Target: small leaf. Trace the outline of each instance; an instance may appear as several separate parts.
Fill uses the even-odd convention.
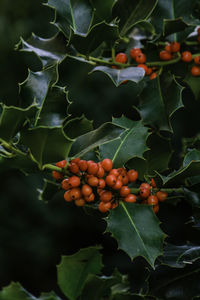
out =
[[[90,121],[83,116],[79,118],[69,119],[71,120],[67,121],[66,122],[63,129],[66,135],[71,138],[73,139],[78,137],[89,132],[93,130],[92,121]]]
[[[90,1],[84,0],[63,0],[59,2],[55,0],[49,0],[47,4],[51,7],[55,8],[55,19],[54,21],[56,25],[65,35],[69,40],[69,38],[71,33],[71,29],[77,34],[82,35],[86,35],[90,27],[92,21],[93,15],[93,11],[92,7],[89,2]]]
[[[72,255],[67,256],[63,256],[60,265],[57,266],[58,276],[58,284],[62,291],[65,295],[67,297],[71,300],[76,300],[81,294],[83,288],[87,281],[90,274],[96,274],[100,273],[102,267],[101,256],[99,252],[99,248],[95,247],[88,248],[82,249],[80,251]]]
[[[162,244],[165,236],[159,226],[159,222],[154,213],[151,206],[139,204],[125,203],[121,203],[116,209],[112,210],[107,220],[108,224],[107,231],[111,232],[116,239],[118,243],[119,248],[125,251],[132,259],[136,257],[141,256],[145,258],[153,268],[155,260],[158,256],[162,254]]]
[[[137,83],[141,80],[142,80],[145,74],[144,70],[141,68],[133,67],[129,67],[122,69],[113,69],[109,67],[103,66],[96,66],[90,73],[97,71],[100,71],[106,74],[106,75],[110,77],[114,84],[118,87],[123,81],[128,80],[132,81],[136,83]]]
[[[111,123],[104,123],[104,124],[97,129],[96,129],[85,134],[77,138],[75,142],[73,144],[70,152],[70,156],[82,156],[88,152],[103,144],[105,144],[112,140],[113,140],[119,137],[120,135],[124,130],[124,129],[118,126]]]
[[[4,140],[8,142],[12,140],[12,139],[22,128],[25,123],[35,116],[37,111],[37,106],[33,105],[25,109],[20,108],[12,106],[8,106],[1,104],[0,104],[2,111],[0,118],[0,139]]]
[[[173,33],[179,32],[185,30],[188,26],[189,28],[189,25],[185,23],[181,17],[173,20],[169,20],[165,19],[164,22],[164,35],[167,36]]]
[[[156,0],[138,0],[140,1],[132,0],[128,0],[124,1],[122,0],[118,0],[113,10],[114,16],[120,19],[119,25],[120,29],[120,35],[126,35],[127,32],[138,22],[142,20],[148,19],[155,7],[158,1]]]
[[[21,38],[20,42],[19,43],[16,47],[17,50],[35,53],[40,59],[42,63],[43,67],[47,67],[51,65],[56,63],[60,63],[64,58],[66,54],[67,50],[66,45],[66,40],[64,36],[61,32],[60,32],[51,38],[45,39],[44,39],[34,34],[26,41],[25,41]]]
[[[4,287],[2,291],[0,291],[0,300],[35,300],[33,299],[38,300],[30,294],[18,283],[16,283],[12,282],[9,286]]]
[[[192,91],[194,95],[196,101],[197,100],[200,98],[200,91],[199,78],[192,75],[191,72],[187,72],[186,75],[186,76],[183,81],[187,84]]]
[[[118,0],[108,0],[104,1],[100,0],[92,0],[93,7],[96,9],[95,13],[100,19],[105,20],[109,19],[112,15],[112,9],[114,5],[117,1]]]
[[[124,165],[127,161],[135,157],[143,158],[143,154],[148,148],[146,145],[146,141],[149,134],[148,132],[148,128],[143,125],[141,121],[133,121],[124,117],[113,119],[113,124],[120,126],[126,130],[119,138],[104,145],[100,146],[100,154],[102,159],[109,157],[113,160],[115,167],[119,167]]]
[[[43,293],[41,294],[39,299],[37,300],[63,300],[61,298],[57,296],[54,292],[50,292],[48,293]]]
[[[21,138],[20,142],[30,149],[32,155],[35,160],[38,164],[40,168],[46,164],[56,162],[65,159],[68,155],[73,141],[66,136],[65,136],[61,127],[53,127],[51,128],[39,126],[38,127],[25,130],[21,133]]]

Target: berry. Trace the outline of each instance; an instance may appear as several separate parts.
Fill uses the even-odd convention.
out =
[[[73,159],[72,158],[71,163],[78,163],[80,161],[80,157],[78,157]]]
[[[114,175],[108,175],[107,177],[106,175],[105,181],[107,185],[111,187],[111,186],[115,185],[117,179],[116,178]]]
[[[151,189],[151,186],[147,183],[145,182],[140,185],[140,189],[144,188]]]
[[[194,60],[195,64],[200,65],[200,56],[196,56],[195,58],[194,56]]]
[[[200,76],[200,67],[196,66],[193,66],[191,69],[191,74],[196,77],[199,76]]]
[[[78,163],[73,162],[72,161],[68,167],[70,171],[74,174],[80,173],[79,172],[79,168],[77,164]]]
[[[160,59],[166,61],[173,59],[172,58],[172,56],[170,52],[163,50],[164,51],[160,51],[159,56],[160,54]]]
[[[79,169],[82,171],[86,171],[88,167],[87,161],[85,160],[80,160],[78,163]]]
[[[148,75],[148,76],[152,74],[152,68],[148,67],[147,70],[146,75]]]
[[[193,58],[192,59],[192,55],[190,51],[184,51],[183,53],[182,51],[181,57],[182,61],[187,62],[191,62]]]
[[[122,52],[120,53],[118,53],[115,58],[115,61],[119,63],[122,63],[123,64],[127,62],[128,58],[126,54]]]
[[[128,176],[129,175],[124,174],[126,175],[122,175],[122,181],[123,185],[127,185],[129,181]]]
[[[164,49],[166,50],[164,51],[171,52],[171,47],[169,43],[166,45],[165,45]]]
[[[88,169],[87,170],[88,174],[92,175],[96,175],[96,173],[97,173],[99,168],[97,164],[98,163],[92,162],[91,161],[88,165]]]
[[[67,162],[66,160],[63,160],[56,163],[57,168],[58,167],[63,168],[66,166]]]
[[[101,178],[100,180],[99,178],[98,184],[98,188],[103,189],[104,188],[106,184],[105,185],[105,180]]]
[[[93,176],[91,176],[88,180],[88,184],[91,186],[98,186],[99,180],[97,177]]]
[[[158,204],[154,206],[153,205],[153,210],[155,214],[159,211],[159,205]]]
[[[106,203],[101,201],[102,202],[100,202],[98,207],[100,212],[104,213],[110,210],[112,206],[113,205],[109,202]]]
[[[115,190],[117,190],[121,188],[123,184],[121,180],[117,179],[115,185],[114,185],[111,187]]]
[[[77,188],[72,188],[70,194],[71,198],[74,200],[79,199],[81,196],[81,192],[80,188],[79,188],[75,187]]]
[[[135,57],[136,62],[140,64],[144,64],[146,61],[146,55],[142,53],[138,53],[140,54],[136,55],[136,59]]]
[[[175,53],[179,51],[180,51],[180,43],[178,42],[173,42],[170,44],[171,52]]]
[[[58,180],[63,179],[63,174],[59,172],[55,171],[52,171],[52,175],[55,180]]]
[[[134,203],[136,202],[136,196],[134,194],[131,194],[127,195],[124,199],[125,202]]]
[[[155,78],[157,77],[157,73],[155,72],[154,72],[149,76],[150,80],[156,79]]]
[[[158,191],[156,194],[157,197],[159,201],[163,202],[164,201],[165,201],[168,195],[167,193],[162,191]]]
[[[143,198],[147,198],[150,194],[150,190],[147,188],[140,188],[140,196]]]
[[[71,190],[69,190],[64,193],[64,197],[65,201],[70,202],[73,200],[71,196]]]
[[[75,205],[80,207],[84,206],[85,202],[86,201],[82,198],[77,199],[75,201]]]
[[[74,176],[70,177],[68,182],[71,187],[76,187],[80,186],[80,178],[77,176]]]
[[[151,182],[151,186],[154,188],[156,188],[156,184],[154,179],[152,177]]]
[[[112,168],[113,164],[111,159],[104,159],[101,163],[102,166],[104,170],[108,172],[112,170]]]
[[[148,69],[147,65],[143,64],[138,64],[137,67],[143,68],[145,72],[146,75],[148,70]]]
[[[129,170],[128,173],[127,172],[129,182],[135,182],[138,178],[138,172],[132,169],[133,170]]]
[[[84,196],[88,196],[93,192],[91,187],[87,184],[83,184],[81,190],[81,191]]]
[[[65,190],[69,190],[71,187],[71,185],[69,183],[69,179],[67,178],[68,179],[63,179],[63,181],[61,183],[62,188]]]
[[[97,171],[96,176],[100,178],[104,177],[105,172],[102,166],[99,166],[98,173]]]
[[[111,209],[115,209],[118,205],[118,202],[113,202],[111,205]]]
[[[110,170],[109,175],[113,175],[117,177],[118,177],[119,173],[119,170],[117,169],[111,169],[111,172]]]
[[[158,200],[157,196],[153,195],[150,195],[147,200],[147,203],[150,205],[157,205],[158,204]]]
[[[110,202],[112,199],[113,195],[111,191],[103,191],[105,192],[101,193],[100,197],[100,201],[105,202]]]
[[[131,58],[135,59],[137,55],[141,53],[141,49],[139,48],[133,48],[130,50],[130,54]]]
[[[122,186],[120,190],[120,195],[123,197],[125,197],[129,195],[131,191],[129,187],[127,186]]]
[[[87,202],[91,202],[94,201],[95,197],[94,193],[92,193],[88,196],[84,196],[84,200]]]

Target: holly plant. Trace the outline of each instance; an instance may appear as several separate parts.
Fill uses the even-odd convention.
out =
[[[94,217],[95,223],[103,224],[101,235],[112,241],[113,245],[108,258],[104,243],[90,243],[71,254],[62,256],[57,267],[58,292],[43,293],[38,298],[32,295],[17,282],[13,282],[0,292],[0,300],[26,300],[30,299],[47,300],[102,300],[199,299],[200,291],[200,209],[200,125],[199,121],[200,101],[200,0],[170,0],[61,0],[49,0],[44,4],[54,11],[55,17],[52,21],[57,30],[55,36],[44,38],[34,34],[27,40],[21,39],[16,46],[16,50],[30,53],[40,67],[30,68],[27,79],[19,85],[19,94],[11,106],[1,101],[0,130],[0,165],[2,170],[9,168],[19,169],[27,176],[33,173],[43,176],[43,189],[39,189],[38,198],[48,204],[56,197],[69,209],[73,207],[78,211],[82,210],[88,220]],[[126,258],[126,266],[123,270],[110,258],[117,253],[119,262],[122,257]]]

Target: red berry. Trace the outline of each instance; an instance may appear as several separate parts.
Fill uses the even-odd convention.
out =
[[[81,191],[84,196],[89,196],[93,191],[91,187],[87,184],[83,184],[81,190]]]
[[[166,61],[173,59],[172,58],[172,56],[170,52],[164,50],[159,52],[161,53],[158,55],[160,55],[160,59]]]
[[[135,170],[132,169],[128,171],[128,174],[127,172],[129,182],[135,182],[138,178],[138,172]]]
[[[58,180],[63,179],[63,174],[59,172],[55,171],[52,171],[52,175],[55,180]]]
[[[79,169],[82,171],[86,171],[88,167],[87,161],[85,160],[80,160],[78,163]]]
[[[165,51],[170,52],[171,52],[171,48],[170,44],[168,44],[164,47]]]
[[[145,182],[140,185],[140,189],[144,188],[151,189],[151,186],[147,183]]]
[[[119,63],[122,63],[123,64],[127,62],[128,58],[126,54],[121,52],[122,53],[118,53],[115,58],[115,61]]]
[[[111,159],[104,159],[101,163],[102,166],[104,170],[108,172],[112,170],[112,168],[113,164]]]
[[[64,197],[65,201],[70,202],[73,200],[71,196],[71,190],[69,190],[64,193]]]
[[[182,51],[181,57],[182,61],[187,62],[191,62],[193,58],[192,59],[192,55],[190,51],[184,51],[183,53]]]
[[[99,168],[97,164],[98,163],[92,162],[88,164],[88,169],[87,170],[88,174],[92,175],[96,175],[96,173],[97,173]]]
[[[112,199],[113,195],[111,191],[103,191],[105,192],[101,193],[100,197],[100,201],[105,202],[110,202]]]
[[[136,55],[136,59],[135,57],[136,62],[140,64],[144,64],[146,61],[146,55],[142,53],[138,53],[140,54]]]
[[[142,52],[140,48],[133,48],[130,50],[130,54],[131,58],[135,59],[137,55],[141,53]]]
[[[148,75],[148,76],[152,74],[152,68],[148,67],[147,70],[146,75]]]
[[[153,210],[155,214],[159,211],[159,205],[158,204],[154,206],[153,205]]]
[[[196,56],[195,58],[194,56],[194,60],[195,64],[200,65],[200,56]]]
[[[179,51],[180,51],[180,43],[178,42],[173,42],[170,44],[171,52],[175,53]]]
[[[79,168],[77,164],[78,163],[72,162],[71,162],[68,167],[70,171],[74,174],[80,173],[79,172]]]
[[[106,184],[105,185],[105,180],[101,178],[100,178],[98,183],[98,187],[99,189],[103,189],[104,188]]]
[[[143,68],[145,72],[146,75],[148,70],[148,69],[147,65],[143,64],[138,64],[137,67]]]
[[[104,177],[105,172],[102,166],[99,166],[98,173],[97,171],[96,176],[100,178]]]
[[[70,195],[73,200],[78,199],[81,197],[81,192],[80,188],[79,188],[75,187],[77,188],[72,188],[70,194]]]
[[[151,182],[151,186],[154,188],[156,188],[156,184],[154,179],[152,177]]]
[[[155,72],[154,72],[149,76],[150,80],[156,79],[155,78],[157,77],[157,73]]]
[[[99,180],[97,177],[93,176],[92,176],[88,178],[88,184],[91,186],[98,186]]]
[[[90,202],[94,201],[95,197],[94,193],[92,193],[88,196],[84,196],[85,201]]]
[[[120,190],[120,195],[123,197],[125,197],[129,195],[131,191],[129,187],[127,186],[122,186]]]
[[[124,199],[125,202],[134,203],[135,203],[137,198],[134,194],[131,194],[127,195]]]
[[[158,204],[158,200],[157,196],[153,195],[150,195],[147,200],[147,203],[150,205],[157,205]]]
[[[80,178],[77,176],[74,176],[70,177],[68,182],[71,187],[76,187],[80,186]]]
[[[191,69],[191,74],[196,77],[199,76],[200,76],[200,67],[196,66],[193,66]]]
[[[100,201],[102,202],[100,202],[98,207],[100,212],[104,213],[110,210],[112,206],[111,202],[107,202],[107,203]]]
[[[147,188],[140,188],[140,196],[143,198],[147,198],[150,194],[150,190]]]
[[[56,163],[57,168],[58,167],[63,168],[66,166],[67,162],[66,160],[63,160]]]
[[[79,207],[81,207],[85,205],[85,200],[82,198],[77,199],[75,201],[75,205]]]
[[[117,179],[116,182],[112,187],[114,190],[117,190],[121,188],[123,184],[121,180]]]
[[[69,179],[67,178],[68,179],[63,179],[63,181],[61,183],[62,188],[65,190],[69,190],[71,187],[71,185],[69,183]]]
[[[157,197],[159,201],[163,202],[164,201],[165,201],[168,195],[167,193],[162,191],[158,191],[156,194]]]

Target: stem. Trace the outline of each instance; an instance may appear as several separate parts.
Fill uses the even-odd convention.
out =
[[[0,140],[2,147],[9,151],[9,152],[17,154],[23,156],[21,155],[25,156],[27,155],[27,154],[16,148],[9,143],[1,139]]]
[[[187,45],[192,45],[190,46],[194,45],[198,45],[200,44],[196,41],[185,41],[184,43]]]
[[[173,192],[177,193],[182,194],[184,193],[184,189],[182,188],[165,188],[157,189],[159,188],[154,188],[153,191],[157,192],[161,190],[162,191],[168,193],[166,194],[175,193]],[[131,188],[131,193],[137,194],[138,192],[139,194],[140,189],[141,188]]]
[[[112,61],[115,61],[115,49],[116,48],[112,47]]]
[[[176,63],[181,60],[181,56],[179,53],[178,56],[174,59],[168,61],[164,61],[150,62],[148,63],[147,61],[146,65],[149,66],[163,66],[172,64]]]

